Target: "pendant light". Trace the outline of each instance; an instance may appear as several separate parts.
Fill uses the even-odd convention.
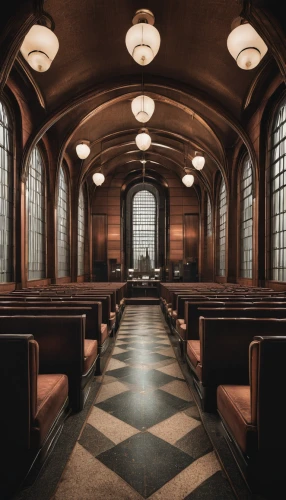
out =
[[[204,156],[200,153],[196,151],[195,153],[195,157],[192,159],[192,163],[195,168],[200,171],[201,170],[202,170],[205,164],[205,160]]]
[[[145,151],[150,147],[151,143],[151,138],[149,134],[147,129],[144,128],[140,130],[135,139],[136,144],[138,148],[142,151]]]
[[[191,187],[193,185],[194,181],[194,176],[191,174],[186,174],[186,172],[182,179],[183,184],[187,187]],[[184,171],[186,171],[187,165],[187,150],[185,145],[185,149],[184,166]]]
[[[237,64],[241,69],[250,70],[256,67],[269,49],[263,40],[252,26],[242,18],[238,17],[232,24],[233,28],[227,39],[227,47],[232,57],[236,60]]]
[[[33,25],[25,37],[21,46],[20,51],[27,62],[35,71],[44,72],[48,70],[58,51],[59,47],[58,39],[53,31],[54,23],[49,15],[45,14],[41,19],[38,24]]]
[[[155,106],[154,100],[148,96],[145,95],[144,91],[143,68],[142,69],[142,94],[133,99],[131,104],[131,108],[132,112],[137,120],[142,123],[146,123],[152,116],[154,112]]]
[[[76,147],[76,152],[79,158],[83,160],[87,158],[89,156],[90,152],[90,145],[89,147],[90,142],[88,141],[81,141]]]
[[[187,187],[191,187],[193,185],[194,181],[194,176],[191,174],[185,174],[182,179],[183,184]]]
[[[160,45],[160,35],[157,29],[153,26],[155,21],[154,15],[150,10],[144,9],[138,9],[132,21],[133,25],[128,31],[126,35],[125,41],[127,49],[130,54],[137,63],[144,66],[150,63],[154,58],[158,52]]]
[[[93,181],[96,186],[101,186],[105,180],[105,177],[101,171],[101,165],[100,167],[100,171],[95,173],[92,177]],[[101,160],[102,148],[102,144],[101,142],[100,159],[100,166],[101,164]]]
[[[100,172],[95,172],[97,173],[93,174],[92,179],[93,177],[93,181],[96,186],[101,186],[105,180],[105,176]]]

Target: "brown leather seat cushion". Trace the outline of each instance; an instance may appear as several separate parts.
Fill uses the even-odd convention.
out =
[[[105,341],[108,336],[108,331],[107,324],[101,324],[101,344]]]
[[[217,408],[222,418],[225,423],[243,452],[247,454],[251,450],[255,449],[257,441],[257,427],[251,423],[251,417],[250,386],[240,385],[242,386],[232,385],[220,385],[217,390]]]
[[[173,310],[172,315],[173,319],[177,319],[177,310]]]
[[[62,374],[39,374],[37,380],[37,406],[35,416],[32,422],[31,439],[31,448],[40,448],[49,432],[68,396],[68,379],[66,375]]]
[[[84,362],[83,373],[87,373],[89,369],[90,369],[97,357],[98,351],[98,344],[97,340],[85,339],[84,342]]]
[[[200,341],[198,340],[189,340],[187,343],[187,354],[193,366],[196,367],[200,361]]]
[[[185,323],[185,320],[183,319],[177,319],[176,321],[176,325],[177,331],[181,325]]]

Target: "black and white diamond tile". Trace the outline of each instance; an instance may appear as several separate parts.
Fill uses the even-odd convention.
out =
[[[157,499],[162,500],[209,500],[213,498],[235,500],[232,490],[223,473],[201,421],[197,407],[180,368],[168,335],[168,328],[162,317],[160,306],[127,306],[117,335],[114,349],[104,374],[100,380],[102,384],[61,483],[53,500],[77,500],[81,498],[88,500],[113,498],[119,500]],[[83,486],[78,478],[79,460],[85,460],[87,469],[91,473],[87,478],[86,469],[82,473],[86,482]],[[69,475],[74,488],[67,488],[66,475]],[[102,473],[112,484],[108,485],[108,480],[101,477]]]

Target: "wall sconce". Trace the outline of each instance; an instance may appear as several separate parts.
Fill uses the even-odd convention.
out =
[[[140,150],[145,151],[150,147],[151,143],[151,138],[149,134],[147,129],[141,129],[137,136],[136,135],[135,141],[137,146]]]
[[[137,63],[144,66],[150,63],[154,58],[158,52],[160,45],[160,35],[157,29],[153,26],[155,21],[154,15],[150,10],[144,9],[138,9],[136,12],[132,20],[133,26],[128,31],[126,35],[125,41],[127,49],[130,54]]]
[[[195,168],[200,171],[201,170],[202,170],[205,164],[205,160],[204,156],[200,153],[196,151],[195,153],[195,157],[192,159],[192,163]]]
[[[260,62],[267,52],[268,48],[263,40],[249,23],[239,16],[232,22],[232,30],[227,39],[227,47],[232,57],[236,60],[237,64],[241,69],[248,70],[255,68]]]
[[[89,156],[90,152],[90,145],[89,147],[90,142],[88,141],[81,141],[76,147],[76,152],[79,158],[83,160],[87,158]]]
[[[54,24],[50,16],[45,13],[38,24],[33,25],[25,37],[21,46],[20,51],[27,62],[35,71],[44,72],[48,70],[59,49],[59,42],[57,36],[53,33]]]

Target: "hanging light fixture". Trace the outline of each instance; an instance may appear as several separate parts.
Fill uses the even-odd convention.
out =
[[[139,149],[143,151],[145,151],[150,147],[151,143],[151,138],[149,134],[147,129],[144,128],[140,130],[135,139],[136,144]]]
[[[202,170],[205,164],[205,160],[204,156],[200,153],[196,151],[195,153],[195,157],[192,159],[192,163],[195,168],[200,171],[201,170]]]
[[[125,41],[127,49],[130,54],[137,63],[144,66],[150,63],[154,58],[158,52],[160,45],[160,35],[157,29],[153,26],[155,21],[154,15],[150,10],[144,9],[138,9],[135,14],[132,21],[133,25],[128,31],[126,35]]]
[[[81,141],[76,147],[76,152],[79,158],[84,160],[85,159],[89,156],[90,152],[90,145],[89,147],[90,142],[88,141]]]
[[[194,176],[191,174],[186,174],[185,172],[185,174],[182,179],[183,184],[187,187],[191,187],[193,185],[194,181]],[[185,150],[184,165],[184,169],[186,172],[187,165],[187,147],[185,144]]]
[[[33,25],[25,37],[21,46],[20,51],[27,62],[35,71],[44,72],[48,70],[59,49],[59,44],[57,36],[53,33],[54,24],[50,16],[45,13],[38,24]]]
[[[191,187],[193,185],[194,181],[194,176],[191,174],[185,174],[182,179],[183,184],[187,187]]]
[[[142,123],[145,123],[150,119],[154,112],[155,108],[155,104],[153,99],[143,94],[133,99],[132,102],[131,106],[132,112],[137,120]]]
[[[95,172],[97,173],[93,174],[92,179],[93,177],[93,182],[94,182],[96,186],[101,186],[105,180],[105,176],[100,172]]]
[[[256,67],[269,49],[263,40],[252,26],[241,17],[235,19],[232,25],[232,30],[227,39],[227,47],[232,57],[236,60],[237,64],[241,69],[250,70]]]

